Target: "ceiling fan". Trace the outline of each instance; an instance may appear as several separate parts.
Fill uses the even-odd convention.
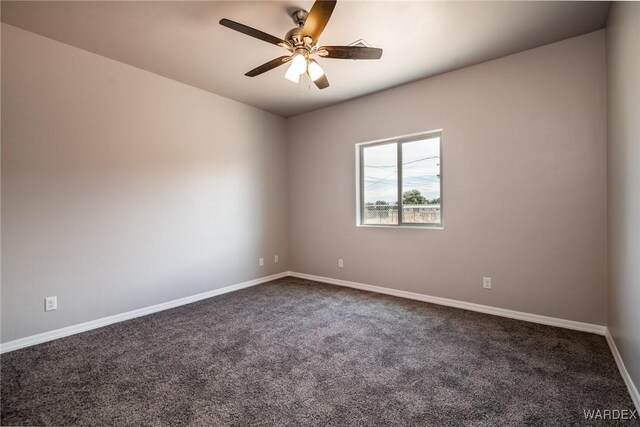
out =
[[[227,19],[221,19],[219,23],[224,26],[261,40],[281,47],[289,51],[288,55],[279,57],[257,67],[245,74],[249,77],[254,77],[291,61],[291,63],[284,77],[288,80],[298,83],[301,76],[306,73],[320,90],[330,85],[321,66],[310,56],[315,55],[325,58],[360,60],[369,59],[380,59],[382,55],[382,49],[369,47],[351,46],[322,46],[318,44],[319,38],[328,22],[336,5],[337,1],[317,0],[312,7],[310,12],[303,10],[298,10],[293,13],[292,17],[297,27],[289,31],[283,39],[271,35],[240,23]]]

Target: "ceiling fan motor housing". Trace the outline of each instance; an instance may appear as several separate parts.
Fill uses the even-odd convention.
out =
[[[294,46],[301,44],[302,40],[301,32],[301,28],[300,27],[296,27],[291,30],[286,34],[284,38],[285,40],[290,42]]]

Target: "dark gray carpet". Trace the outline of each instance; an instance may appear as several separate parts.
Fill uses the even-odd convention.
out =
[[[3,355],[1,359],[1,422],[6,425],[264,425],[478,425],[586,425],[583,409],[634,409],[604,337],[290,278],[288,278]],[[622,425],[639,425],[636,420]]]

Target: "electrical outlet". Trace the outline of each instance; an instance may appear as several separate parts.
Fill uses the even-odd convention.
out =
[[[491,278],[489,277],[484,277],[483,280],[483,288],[486,289],[492,289]]]
[[[343,268],[344,266],[343,259],[338,259],[338,266],[339,268]]]
[[[260,267],[264,266],[264,258],[259,258],[259,260],[258,264]]]
[[[57,310],[57,299],[56,295],[51,297],[46,297],[45,300],[45,312],[56,310]]]
[[[274,263],[278,263],[279,261],[279,257],[280,256],[276,255],[274,257]]]

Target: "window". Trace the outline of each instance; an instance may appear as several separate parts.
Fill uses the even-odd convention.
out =
[[[358,225],[393,226],[421,226],[442,227],[442,211],[441,130],[422,134],[376,142],[358,144],[356,154],[358,161]]]

